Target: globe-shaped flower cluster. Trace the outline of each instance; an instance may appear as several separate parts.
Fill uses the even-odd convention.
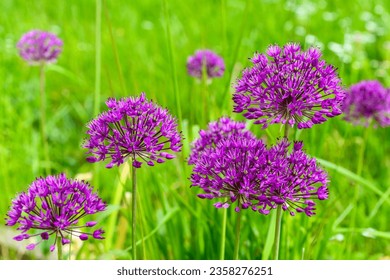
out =
[[[38,65],[42,63],[52,63],[56,61],[59,55],[62,51],[63,44],[62,40],[58,38],[55,34],[39,30],[32,30],[32,31],[25,33],[21,38],[17,44],[19,51],[21,57],[28,62],[33,65]]]
[[[256,137],[250,131],[245,128],[245,123],[234,121],[227,117],[221,117],[218,121],[214,121],[209,123],[207,130],[199,130],[199,138],[191,144],[191,153],[188,160],[188,164],[194,164],[198,158],[200,158],[202,153],[206,150],[215,148],[216,144],[222,140],[231,136],[236,136],[245,138],[250,139],[255,139]]]
[[[346,120],[354,124],[367,126],[371,123],[375,126],[379,125],[383,127],[390,126],[390,89],[384,87],[379,81],[373,80],[365,80],[351,86],[344,101],[344,106],[343,110],[345,115]]]
[[[221,77],[225,70],[225,66],[224,62],[222,58],[212,51],[207,49],[205,50],[200,50],[196,51],[194,55],[189,57],[187,61],[187,70],[190,75],[198,78],[202,78],[203,72],[204,70],[207,75],[207,78]]]
[[[324,200],[328,198],[327,175],[316,163],[315,159],[311,158],[302,151],[303,142],[295,142],[291,153],[287,152],[291,143],[284,139],[280,140],[277,144],[268,149],[261,139],[258,139],[241,127],[240,133],[220,133],[218,142],[211,145],[203,141],[204,135],[210,135],[212,131],[204,131],[199,139],[194,142],[192,155],[191,162],[194,166],[191,178],[192,185],[201,188],[203,192],[197,196],[203,199],[218,199],[214,206],[218,208],[226,208],[233,204],[237,205],[234,210],[238,211],[249,208],[263,214],[268,214],[271,210],[282,204],[282,209],[293,215],[297,212],[303,212],[308,216],[314,215],[315,205],[314,199]],[[226,124],[226,118],[224,127],[237,127],[237,123],[232,120],[230,126]],[[222,126],[221,121],[211,124],[212,128]],[[198,147],[202,142],[206,143],[203,151]]]
[[[57,176],[48,176],[45,178],[39,178],[31,183],[27,191],[19,194],[12,202],[11,208],[7,214],[6,225],[11,226],[17,225],[22,234],[14,237],[15,240],[19,241],[37,236],[41,238],[40,242],[28,244],[27,249],[31,250],[44,240],[48,240],[50,236],[54,235],[55,239],[49,250],[54,251],[58,237],[63,245],[70,243],[69,235],[78,236],[83,242],[90,237],[97,239],[103,239],[103,229],[97,229],[92,233],[84,232],[83,228],[88,228],[96,225],[96,221],[89,221],[82,225],[78,225],[81,219],[88,216],[105,210],[106,205],[96,193],[94,193],[92,187],[86,182],[66,178],[65,174],[61,174]]]
[[[111,98],[106,102],[109,110],[103,113],[89,123],[87,133],[90,137],[84,142],[84,147],[87,148],[90,155],[87,159],[90,162],[102,161],[109,158],[110,162],[105,166],[109,168],[120,165],[127,160],[131,160],[133,166],[139,169],[144,161],[151,167],[156,163],[162,163],[167,159],[173,159],[175,156],[169,151],[178,152],[181,150],[181,133],[178,132],[176,119],[169,114],[168,110],[160,107],[151,101],[147,100],[143,92],[140,96],[136,97],[123,98],[118,100]]]
[[[321,52],[316,48],[310,48],[306,51],[302,51],[299,44],[289,43],[282,48],[276,45],[270,46],[265,54],[255,54],[251,60],[253,66],[244,70],[241,77],[237,81],[233,98],[235,104],[233,112],[242,113],[248,119],[254,119],[256,124],[261,124],[264,129],[270,124],[275,123],[287,124],[291,126],[297,125],[298,129],[309,128],[316,124],[323,123],[328,118],[336,116],[342,113],[341,108],[345,93],[334,67],[325,63],[321,58]]]

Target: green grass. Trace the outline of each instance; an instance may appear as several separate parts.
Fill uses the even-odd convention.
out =
[[[24,1],[2,0],[0,6],[0,87],[0,217],[4,217],[12,199],[37,177],[43,175],[45,166],[40,165],[43,155],[39,129],[39,67],[29,67],[18,55],[15,46],[21,35],[32,29],[43,29],[57,33],[64,40],[64,50],[56,64],[48,67],[46,72],[47,128],[52,173],[64,172],[73,177],[82,177],[97,183],[96,187],[103,198],[111,206],[98,219],[106,234],[107,240],[72,244],[72,259],[125,259],[131,257],[131,227],[126,223],[127,210],[120,198],[123,193],[130,202],[130,176],[120,179],[122,168],[105,169],[102,162],[95,167],[87,162],[81,144],[86,134],[85,124],[96,115],[96,110],[103,110],[105,98],[138,95],[141,91],[180,118],[179,124],[184,136],[183,151],[177,159],[152,168],[141,168],[138,173],[138,257],[145,259],[219,259],[223,213],[212,206],[213,202],[197,199],[198,190],[190,187],[191,168],[184,162],[189,153],[189,143],[197,137],[199,128],[204,128],[209,121],[225,114],[242,121],[242,116],[232,113],[232,84],[243,68],[249,65],[248,59],[257,51],[263,52],[269,44],[296,41],[305,46],[316,45],[321,47],[324,59],[337,67],[345,86],[366,79],[378,79],[389,88],[390,34],[390,4],[386,1],[286,1],[276,0],[258,1],[224,0],[156,1],[103,1],[101,17],[102,27],[100,35],[95,28],[95,1]],[[310,218],[300,214],[293,218],[283,213],[280,259],[388,259],[390,255],[390,227],[388,221],[390,210],[390,128],[372,129],[367,136],[362,170],[358,173],[358,159],[366,128],[353,126],[338,117],[310,129],[295,132],[295,138],[304,140],[306,153],[319,158],[330,177],[330,199],[317,204],[317,215]],[[273,229],[268,226],[275,223],[274,217],[244,211],[242,221],[240,259],[266,259],[272,256]],[[224,57],[227,68],[224,76],[207,87],[208,112],[204,111],[202,84],[187,75],[185,65],[187,57],[200,48],[210,48]],[[40,246],[29,254],[12,238],[14,229],[0,225],[0,259],[22,259],[49,258],[48,246]],[[226,235],[225,259],[233,259],[236,217],[233,209],[228,209]],[[281,134],[277,125],[264,131],[252,124],[251,131],[273,143]],[[101,36],[101,70],[95,67],[96,36]],[[64,247],[65,258],[69,253]]]

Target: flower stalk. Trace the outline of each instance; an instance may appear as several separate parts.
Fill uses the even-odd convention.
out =
[[[61,243],[62,241],[60,236],[58,236],[57,239],[57,252],[58,260],[62,260],[63,259],[62,254],[62,243]]]
[[[234,260],[238,260],[239,258],[239,251],[240,239],[241,225],[241,221],[242,211],[239,211],[237,214],[236,222],[235,237],[234,253],[233,258]]]
[[[50,163],[49,150],[47,133],[46,126],[46,112],[47,104],[45,88],[45,63],[41,62],[39,69],[40,69],[40,76],[39,74],[40,80],[40,131],[43,149],[44,158],[45,164],[45,169],[46,175],[49,175],[50,171]]]
[[[132,168],[132,250],[133,260],[135,260],[137,259],[136,240],[136,213],[137,207],[136,200],[137,202],[136,195],[136,169],[133,165]]]

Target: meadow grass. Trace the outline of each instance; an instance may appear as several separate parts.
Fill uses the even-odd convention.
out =
[[[390,48],[390,5],[388,1],[284,1],[278,0],[256,1],[233,0],[145,1],[102,1],[101,12],[96,13],[95,1],[22,1],[2,0],[0,6],[0,78],[2,91],[0,98],[0,217],[5,217],[12,199],[48,168],[54,173],[64,172],[73,177],[84,178],[94,183],[101,196],[108,204],[108,210],[96,218],[107,233],[105,241],[73,242],[71,259],[131,259],[131,227],[128,223],[126,206],[131,200],[129,171],[124,166],[107,170],[104,163],[88,164],[81,145],[86,134],[86,123],[105,107],[105,98],[137,95],[144,90],[149,98],[168,108],[178,119],[184,137],[182,153],[175,160],[150,168],[142,168],[137,171],[138,201],[138,257],[144,259],[219,259],[223,218],[223,211],[214,208],[211,201],[197,199],[198,190],[190,187],[191,166],[186,165],[190,144],[210,121],[226,114],[237,120],[243,120],[242,116],[232,113],[232,85],[242,69],[250,64],[248,59],[255,51],[263,52],[270,43],[300,42],[306,48],[311,45],[320,46],[326,61],[336,66],[346,87],[363,79],[378,79],[389,88]],[[318,203],[315,217],[283,215],[279,259],[390,259],[390,226],[388,220],[390,209],[390,128],[367,129],[349,124],[340,116],[308,130],[294,131],[294,137],[303,141],[307,153],[318,158],[330,177],[330,199]],[[21,35],[32,29],[41,29],[57,33],[64,42],[64,50],[57,63],[46,68],[47,129],[51,161],[42,167],[43,148],[39,130],[39,67],[30,67],[19,57],[15,46]],[[246,210],[241,217],[241,246],[239,254],[240,259],[268,259],[272,257],[274,215],[265,216]],[[200,48],[211,48],[225,59],[226,71],[222,78],[214,79],[207,89],[208,112],[204,111],[202,84],[186,74],[186,58]],[[48,246],[40,246],[32,252],[26,252],[23,246],[11,239],[17,232],[3,224],[0,228],[0,259],[23,259],[50,258]],[[225,259],[233,259],[235,227],[235,209],[227,209]],[[248,126],[257,136],[265,138],[270,145],[282,134],[278,125],[264,131],[248,122]],[[95,28],[96,15],[100,15],[102,29]]]

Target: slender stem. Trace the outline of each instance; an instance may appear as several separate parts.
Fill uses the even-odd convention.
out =
[[[284,137],[288,139],[288,137],[289,125],[286,123],[284,126]]]
[[[45,63],[41,63],[40,68],[40,130],[43,147],[44,151],[45,169],[46,175],[49,175],[50,171],[49,164],[50,163],[49,152],[47,137],[46,126],[46,104],[45,81]]]
[[[62,260],[62,240],[60,236],[58,237],[57,238],[57,246],[58,260]]]
[[[96,49],[95,56],[95,84],[94,105],[94,116],[96,116],[99,112],[100,97],[101,89],[100,91],[101,79],[101,20],[102,4],[102,0],[97,0],[96,3],[96,15],[95,36],[95,51]]]
[[[227,214],[227,209],[223,209],[223,217],[222,226],[221,241],[220,256],[220,260],[224,260],[225,250],[226,232]]]
[[[370,123],[368,127],[364,128],[363,137],[358,154],[357,167],[356,174],[359,176],[363,175],[362,174],[364,163],[364,157],[368,136],[370,133],[370,129],[371,125]],[[352,200],[356,207],[355,206],[354,210],[351,215],[350,224],[350,228],[355,228],[356,224],[356,220],[358,213],[358,209],[357,205],[359,201],[361,186],[360,184],[356,184],[355,187],[354,193],[353,200]],[[348,238],[348,242],[346,244],[348,252],[352,252],[354,244],[351,241],[353,237],[354,233],[352,233],[354,232],[350,233],[350,238]]]
[[[96,0],[96,14],[95,37],[95,80],[94,103],[94,116],[97,116],[99,113],[100,100],[101,92],[101,34],[102,4],[102,0]],[[98,189],[99,183],[99,165],[95,164],[94,167],[94,184]]]
[[[369,126],[364,129],[363,140],[363,141],[360,147],[358,161],[357,171],[357,175],[359,176],[361,175],[364,163],[364,156],[366,145],[366,144],[370,130],[371,124]]]
[[[204,61],[202,63],[202,76],[201,80],[202,88],[202,94],[204,109],[204,114],[201,115],[205,116],[206,114],[206,118],[205,123],[207,123],[210,117],[207,104],[208,102],[208,88],[207,81],[208,77],[207,72],[206,60],[204,57]]]
[[[136,169],[133,165],[132,167],[132,244],[133,260],[136,260]]]
[[[282,206],[278,204],[276,216],[277,214],[276,220],[275,231],[274,250],[274,259],[277,260],[279,259],[279,254],[280,236],[281,224],[282,210]]]
[[[239,211],[237,214],[236,227],[235,241],[234,252],[234,260],[238,260],[239,250],[240,237],[240,233],[241,225],[240,227],[241,221],[241,212],[243,211]]]
[[[278,205],[277,208],[276,218],[275,229],[274,249],[274,259],[277,260],[279,259],[279,255],[280,239],[281,226],[282,212],[282,205]],[[289,125],[286,123],[284,126],[284,137],[288,139]]]

